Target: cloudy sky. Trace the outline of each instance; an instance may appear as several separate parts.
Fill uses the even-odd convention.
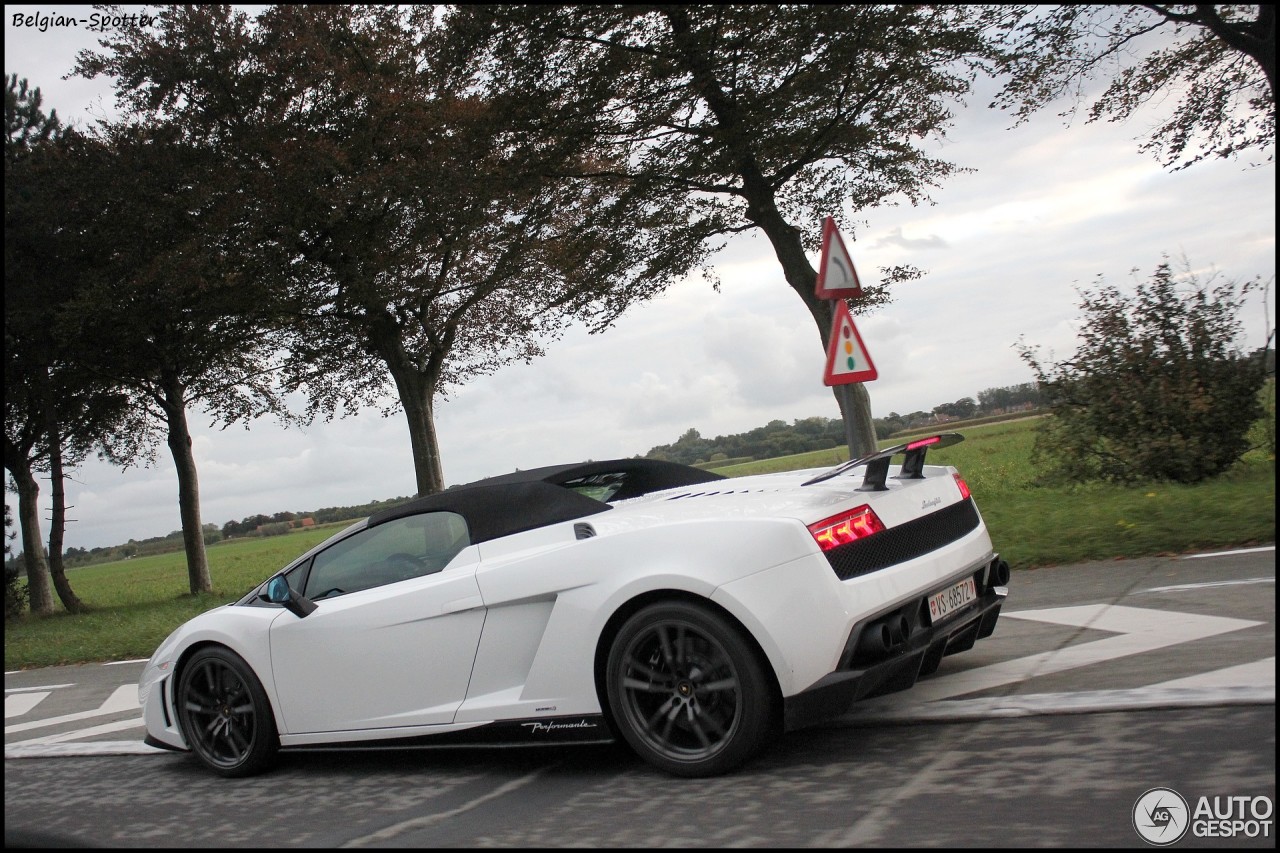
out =
[[[1079,289],[1103,274],[1109,283],[1131,287],[1134,267],[1145,276],[1167,255],[1187,259],[1195,270],[1236,279],[1273,278],[1275,269],[1275,164],[1251,165],[1249,160],[1209,162],[1172,174],[1136,148],[1152,117],[1122,125],[1065,123],[1050,109],[1017,130],[975,94],[940,147],[944,157],[975,172],[948,180],[929,207],[887,207],[863,211],[856,232],[842,235],[865,284],[883,267],[909,262],[927,271],[925,278],[897,287],[893,302],[857,323],[880,377],[867,385],[874,416],[923,410],[992,388],[1033,381],[1015,346],[1021,339],[1064,357],[1074,349]],[[826,357],[811,317],[783,280],[766,240],[743,236],[714,259],[723,286],[718,294],[698,276],[633,309],[604,335],[573,328],[530,365],[513,364],[458,391],[436,409],[446,482],[455,483],[546,464],[639,455],[694,428],[707,437],[744,431],[777,419],[840,416],[833,397],[821,380]],[[267,420],[220,430],[197,412],[192,418],[204,521],[218,524],[258,513],[297,511],[410,495],[416,490],[404,418],[370,411],[353,418],[286,430]],[[68,547],[105,546],[169,533],[180,527],[174,466],[163,454],[151,467],[124,470],[91,460],[68,482]],[[112,110],[108,81],[63,80],[78,49],[95,46],[95,34],[82,27],[38,29],[14,24],[21,12],[88,16],[91,7],[5,7],[5,71],[29,78],[60,117],[85,124]],[[1270,310],[1258,300],[1243,313],[1249,349],[1263,344]]]

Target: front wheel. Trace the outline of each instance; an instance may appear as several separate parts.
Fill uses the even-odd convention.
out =
[[[259,681],[245,661],[229,650],[218,646],[199,650],[184,667],[177,689],[178,717],[184,737],[198,759],[218,774],[228,777],[249,776],[267,769],[273,763],[278,747],[278,735],[269,702]]]
[[[743,764],[760,750],[773,727],[777,711],[769,678],[751,644],[734,624],[708,608],[685,602],[665,602],[644,607],[626,621],[614,641],[608,658],[606,691],[612,716],[623,738],[643,759],[670,773],[691,778],[723,774]]]

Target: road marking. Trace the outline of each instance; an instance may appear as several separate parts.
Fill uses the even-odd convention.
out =
[[[74,683],[5,689],[5,719],[20,716],[29,712],[50,695],[53,690],[74,686]]]
[[[1276,673],[1276,657],[1270,657],[1256,662],[1229,667],[1197,675],[1179,678],[1153,685],[1158,688],[1209,688],[1232,687],[1244,685],[1270,686],[1274,697]]]
[[[38,692],[26,693],[14,695],[6,695],[4,709],[5,719],[22,715],[27,713],[52,693],[49,691],[42,691]]]
[[[1178,559],[1194,559],[1223,556],[1230,556],[1242,554],[1269,552],[1275,551],[1275,545],[1268,546],[1220,552],[1207,553],[1183,555]]]
[[[73,731],[15,742],[11,744],[6,744],[6,756],[10,747],[16,747],[45,744],[52,744],[92,737],[137,728],[143,728],[145,724],[144,719],[140,716],[134,719],[116,721],[84,729],[80,729]]]
[[[134,741],[120,741],[78,742],[47,744],[38,744],[25,746],[5,745],[5,759],[61,757],[89,757],[105,755],[177,755],[181,753],[149,746],[139,739]]]
[[[943,722],[972,722],[1000,718],[1181,708],[1217,707],[1274,704],[1276,696],[1274,683],[1269,686],[1235,686],[1215,688],[1202,688],[1155,686],[1140,688],[1061,693],[1025,694],[894,706],[880,705],[857,709],[836,721],[837,725],[850,726]]]
[[[413,818],[384,828],[365,836],[353,838],[341,846],[345,847],[357,847],[372,846],[392,841],[399,835],[429,827],[475,809],[489,801],[506,795],[538,780],[539,776],[547,770],[553,770],[558,766],[553,764],[546,768],[542,768],[506,782],[491,791],[487,791],[459,806],[445,811]]]
[[[107,715],[138,710],[140,706],[136,684],[119,686],[97,710],[74,713],[46,719],[4,726],[6,735],[43,727],[57,725]],[[7,704],[10,697],[6,697]]]
[[[1238,619],[1124,606],[1099,604],[1004,613],[1004,617],[1110,632],[1115,636],[959,672],[917,683],[908,694],[913,702],[931,702],[1029,680],[1038,677],[1256,626],[1264,623]],[[871,700],[877,706],[894,703],[891,698]]]
[[[1194,583],[1157,587],[1139,591],[1135,594],[1191,590],[1205,588],[1266,583],[1274,584],[1276,580],[1274,577],[1260,577],[1258,578]]]

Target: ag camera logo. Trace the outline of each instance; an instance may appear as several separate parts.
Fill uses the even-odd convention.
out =
[[[1174,790],[1157,786],[1143,793],[1134,804],[1132,818],[1134,828],[1142,839],[1156,846],[1168,846],[1180,840],[1185,834],[1189,826],[1189,812],[1186,800]]]
[[[1189,831],[1194,838],[1270,838],[1272,834],[1274,805],[1268,796],[1200,796],[1193,810],[1181,795],[1169,788],[1158,787],[1147,790],[1134,804],[1132,818],[1134,829],[1144,840],[1155,846],[1169,846],[1183,838]]]

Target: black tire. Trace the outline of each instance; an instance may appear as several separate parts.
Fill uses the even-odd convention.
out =
[[[777,712],[771,680],[751,643],[736,626],[711,609],[685,602],[665,602],[646,606],[626,621],[611,645],[606,672],[606,691],[612,718],[620,734],[640,757],[662,770],[683,777],[706,777],[725,773],[737,768],[757,754],[772,731]]]
[[[278,735],[271,707],[260,682],[244,660],[226,648],[212,646],[197,651],[183,668],[176,695],[179,722],[184,738],[195,756],[214,772],[226,777],[243,777],[263,772],[273,764],[279,746]]]

